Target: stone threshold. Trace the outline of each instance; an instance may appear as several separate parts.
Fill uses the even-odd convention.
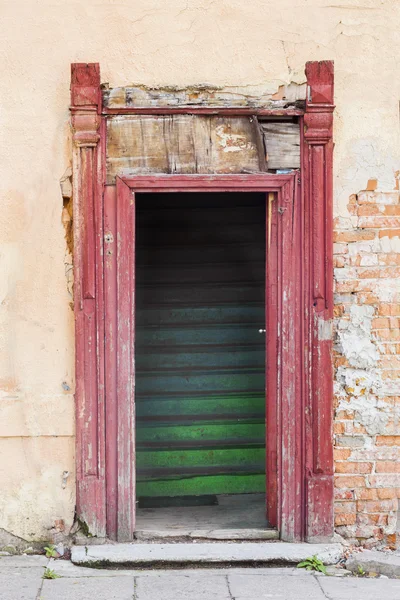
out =
[[[73,546],[71,554],[73,564],[96,568],[104,567],[117,568],[140,567],[144,568],[169,567],[220,565],[293,565],[311,556],[315,555],[327,565],[335,564],[341,559],[343,550],[341,545],[337,543],[324,544],[251,542],[233,543],[226,542],[206,543],[125,543],[82,546]]]
[[[187,529],[183,529],[153,530],[149,529],[137,530],[135,533],[135,539],[139,541],[170,541],[177,540],[181,541],[206,540],[246,541],[255,540],[279,540],[279,532],[274,529],[228,529],[197,529],[193,530]]]

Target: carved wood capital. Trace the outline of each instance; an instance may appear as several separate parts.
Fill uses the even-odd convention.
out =
[[[306,104],[306,110],[304,118],[305,129],[304,136],[307,143],[313,145],[322,145],[328,143],[332,138],[333,123],[334,73],[333,61],[322,61],[320,62],[308,62],[306,65],[307,89]]]
[[[73,136],[74,142],[79,146],[96,146],[100,138],[99,131],[101,119],[100,115],[101,109],[100,71],[98,63],[73,63],[71,66],[71,105]]]

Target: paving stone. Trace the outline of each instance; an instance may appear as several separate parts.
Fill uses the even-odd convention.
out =
[[[165,573],[156,577],[143,577],[139,576],[136,580],[136,586],[135,590],[136,594],[135,600],[231,600],[231,596],[229,592],[226,576],[222,575],[211,575],[204,571],[200,574],[190,574],[178,575]]]
[[[32,567],[46,567],[50,560],[43,555],[15,555],[10,556],[0,556],[0,569],[4,567],[19,567],[23,568]]]
[[[134,577],[121,577],[76,578],[66,578],[51,580],[44,580],[40,600],[133,600],[135,589]]]
[[[123,569],[97,569],[75,565],[69,561],[65,560],[57,560],[51,559],[49,563],[49,567],[62,577],[72,578],[95,577],[118,577],[123,576],[128,577],[132,577],[141,573],[139,570]]]
[[[400,600],[400,580],[381,579],[349,578],[347,577],[343,579],[339,578],[325,577],[318,580],[327,598],[331,600]]]
[[[335,564],[342,555],[342,548],[341,544],[273,543],[246,543],[232,544],[220,542],[216,543],[209,543],[187,544],[183,543],[169,544],[108,544],[86,547],[72,547],[72,560],[75,564],[99,566],[106,564],[113,565],[124,564],[133,566],[137,565],[150,564],[156,565],[180,563],[186,564],[191,563],[212,563],[259,562],[282,564],[290,564],[297,563],[313,555],[317,555],[325,564]]]
[[[394,578],[400,578],[400,555],[396,553],[387,553],[376,551],[366,551],[353,554],[346,562],[346,568],[357,574],[360,566],[365,573],[374,572]]]
[[[0,596],[1,600],[36,600],[42,583],[43,567],[15,567],[4,567],[0,569]]]
[[[239,575],[229,575],[228,580],[231,596],[236,600],[297,600],[301,599],[308,600],[326,600],[324,595],[316,579],[312,576],[310,577],[304,576],[296,578],[284,575],[258,577],[246,574]]]

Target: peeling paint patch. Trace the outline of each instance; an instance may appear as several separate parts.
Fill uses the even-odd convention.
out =
[[[325,320],[319,317],[318,322],[318,337],[320,341],[328,341],[332,340],[332,321],[330,320]]]

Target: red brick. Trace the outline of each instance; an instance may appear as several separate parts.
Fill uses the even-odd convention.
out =
[[[340,490],[336,488],[334,490],[334,496],[335,500],[353,500],[355,496],[355,495],[354,491],[350,490]]]
[[[337,411],[335,417],[338,420],[350,420],[354,419],[355,413],[355,411],[351,410],[339,410],[341,411]]]
[[[344,501],[336,501],[334,504],[334,510],[335,514],[345,513],[347,514],[351,514],[356,512],[356,502]]]
[[[390,326],[390,318],[378,317],[376,318],[372,319],[372,328],[375,329],[389,328]]]
[[[337,434],[341,434],[345,433],[345,427],[344,423],[340,422],[335,422],[334,425],[334,433]]]
[[[350,230],[346,231],[338,231],[334,232],[334,242],[349,242],[366,241],[375,239],[375,232],[370,231],[356,230]]]
[[[339,488],[350,488],[365,487],[365,477],[361,476],[336,476],[335,479],[335,486]]]
[[[396,461],[377,461],[376,464],[376,472],[379,473],[400,473],[400,462]]]
[[[350,514],[345,513],[341,514],[336,514],[335,517],[335,524],[336,526],[345,525],[354,525],[356,522],[356,514]]]
[[[392,488],[385,489],[383,488],[379,488],[375,491],[377,491],[377,495],[379,499],[393,499],[397,497],[396,490]]]
[[[377,500],[378,498],[377,490],[374,488],[365,488],[363,489],[359,489],[355,490],[355,499],[358,500]]]
[[[396,216],[361,216],[358,221],[358,226],[361,228],[372,228],[376,229],[391,228],[400,228],[400,219]]]
[[[346,262],[344,257],[340,256],[335,256],[333,260],[333,267],[336,268],[342,268],[345,266]]]
[[[400,229],[381,229],[379,232],[379,238],[386,237],[387,237],[391,238],[400,236]]]
[[[400,254],[394,253],[388,253],[386,254],[382,253],[377,254],[378,258],[379,265],[396,266],[400,265]]]
[[[351,462],[346,461],[342,462],[335,462],[335,473],[356,474],[368,474],[372,472],[373,464],[368,462]]]
[[[351,454],[351,449],[345,448],[334,448],[334,456],[335,460],[346,460]]]
[[[391,511],[397,511],[398,505],[397,499],[386,499],[388,500],[372,501],[357,501],[357,512],[374,513],[383,513]]]
[[[370,514],[358,513],[356,521],[358,525],[368,525],[383,526],[387,526],[388,522],[388,514]]]
[[[358,206],[358,216],[400,216],[400,205],[386,205],[370,203]]]
[[[400,435],[396,436],[382,436],[378,435],[376,439],[376,445],[381,446],[400,446]]]

